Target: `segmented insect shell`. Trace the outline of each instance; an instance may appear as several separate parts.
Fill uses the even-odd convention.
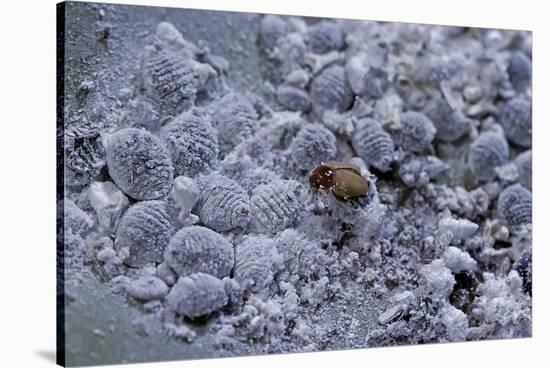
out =
[[[532,215],[532,197],[531,192],[523,187],[519,184],[515,184],[508,187],[499,194],[497,205],[497,210],[500,216],[506,223],[511,230],[514,231],[523,224],[527,224],[531,223]]]
[[[174,170],[169,152],[159,139],[146,131],[133,128],[127,128],[116,132],[107,138],[106,153],[106,160],[110,176],[118,187],[127,195],[137,200],[146,200],[164,197],[169,191],[172,185]]]
[[[154,49],[151,49],[145,64],[146,70],[151,87],[152,97],[170,112],[178,112],[185,108],[194,104],[198,88],[199,82],[192,63],[187,59],[168,49],[158,47]]]
[[[260,237],[248,237],[236,247],[235,256],[235,260],[234,277],[243,289],[249,289],[255,292],[259,292],[263,290],[272,282],[274,271],[273,256],[276,251],[274,241],[268,238]]]
[[[508,144],[501,134],[494,132],[484,132],[476,138],[470,147],[468,162],[469,167],[474,176],[481,181],[488,181],[493,179],[496,175],[495,168],[507,162],[509,155],[509,151]]]
[[[375,119],[366,118],[358,121],[353,135],[351,140],[352,145],[358,156],[362,158],[367,164],[383,172],[389,171],[394,155],[395,146],[391,137],[381,126]]]
[[[518,169],[519,177],[519,182],[527,189],[531,190],[532,186],[532,152],[533,151],[529,150],[522,153],[515,158],[515,163]]]
[[[91,132],[71,132],[76,135],[74,136],[70,133],[66,135],[67,138],[65,147],[66,149],[66,165],[75,172],[83,176],[88,181],[98,176],[101,170],[105,165],[105,154],[104,147],[101,140],[99,132],[93,131]]]
[[[124,248],[129,249],[129,255],[123,262],[132,267],[140,267],[152,262],[158,263],[162,262],[163,253],[166,246],[175,232],[175,228],[172,219],[169,215],[166,204],[162,201],[155,200],[139,202],[133,205],[126,211],[118,224],[114,243],[117,250]]]
[[[210,274],[219,278],[229,276],[234,263],[234,253],[232,244],[219,234],[207,228],[198,226],[183,227],[171,239],[164,252],[164,259],[169,266],[180,276],[186,276],[197,272]]]
[[[250,205],[248,196],[246,192],[237,182],[233,180],[218,174],[213,174],[208,176],[204,176],[197,179],[197,184],[201,190],[200,196],[195,207],[196,212],[204,225],[216,231],[226,231],[238,228],[246,228],[250,220]]]
[[[401,128],[396,132],[395,139],[395,143],[406,151],[415,152],[420,152],[428,148],[435,137],[436,129],[430,119],[425,115],[418,112],[411,111],[401,114]]]
[[[301,129],[293,140],[291,146],[291,156],[297,167],[302,170],[309,170],[321,162],[333,159],[337,153],[336,139],[332,132],[320,125],[316,124],[308,124]]]
[[[251,136],[256,132],[258,125],[258,114],[250,100],[246,96],[236,93],[229,93],[218,102],[218,107],[213,116],[214,125],[218,130],[218,137],[220,145],[224,150],[230,150],[245,139]]]
[[[531,84],[532,70],[532,64],[530,59],[522,52],[514,52],[511,56],[508,63],[507,70],[510,81],[516,90],[523,90]]]
[[[436,138],[445,142],[451,142],[456,140],[468,133],[472,126],[471,120],[467,118],[459,111],[454,111],[444,100],[435,100],[430,102],[424,112],[428,118],[432,121],[436,129]]]
[[[260,24],[260,34],[263,40],[267,47],[272,48],[277,45],[277,40],[282,37],[287,33],[287,24],[285,20],[280,16],[268,14],[263,18]]]
[[[196,273],[189,276],[180,277],[169,293],[166,297],[166,301],[169,308],[182,315],[192,318],[203,316],[211,313],[224,307],[228,302],[228,297],[226,293],[223,281],[209,274],[203,273]]]
[[[277,95],[276,93],[277,100],[283,107],[291,111],[297,111],[306,112],[310,110],[311,104],[311,100],[309,94],[304,90],[300,88],[295,87],[286,85],[280,85],[277,90]]]
[[[334,22],[324,20],[308,27],[307,39],[310,49],[315,53],[320,54],[324,54],[331,51],[341,49],[344,44],[344,38],[343,33],[339,26]]]
[[[254,191],[251,198],[251,220],[250,224],[252,231],[259,233],[269,233],[274,234],[294,224],[299,214],[301,205],[299,197],[301,186],[298,182],[287,180],[278,180],[271,183],[258,186]]]
[[[182,176],[193,177],[199,174],[206,174],[216,166],[219,149],[218,142],[217,133],[211,124],[210,119],[206,114],[203,114],[196,110],[192,110],[179,115],[162,128],[161,133],[161,137],[165,142],[171,154],[176,176]]]
[[[502,106],[499,117],[500,118],[500,122],[509,141],[523,147],[531,147],[532,141],[532,116],[530,103],[523,99],[519,98],[515,98],[508,101]]]
[[[324,69],[320,74],[316,76],[312,82],[310,90],[313,107],[316,112],[320,115],[325,110],[335,109],[340,113],[348,109],[353,101],[353,93],[346,77],[346,73],[344,67],[337,65],[333,65]]]

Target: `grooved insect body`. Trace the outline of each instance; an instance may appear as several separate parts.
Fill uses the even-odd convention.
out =
[[[167,210],[165,202],[157,200],[138,202],[127,210],[120,221],[117,227],[115,241],[115,247],[119,250],[122,248],[128,248],[129,256],[123,261],[128,265],[134,267],[141,267],[151,262],[160,263],[165,248],[175,231],[172,219]]]
[[[277,45],[277,40],[285,35],[287,31],[288,26],[286,21],[282,17],[275,15],[268,14],[264,17],[261,22],[260,27],[260,34],[263,40],[267,47],[272,48]]]
[[[468,164],[471,171],[478,180],[483,181],[487,181],[491,180],[496,176],[495,167],[502,165],[508,160],[509,154],[509,148],[506,139],[500,134],[493,132],[484,132],[477,137],[471,145],[468,160]]]
[[[308,170],[321,160],[329,160],[335,158],[337,151],[337,142],[335,137],[331,131],[317,124],[308,124],[301,129],[293,140],[291,146],[291,156],[297,167],[302,170]]]
[[[219,234],[207,228],[198,226],[183,227],[172,238],[166,248],[164,254],[164,258],[166,262],[178,275],[183,276],[198,272],[207,273],[217,277],[224,277],[229,275],[234,263],[234,254],[232,244]]]
[[[216,130],[212,127],[209,116],[197,110],[192,110],[179,115],[161,129],[161,136],[166,143],[167,147],[171,154],[176,176],[182,175],[193,177],[197,175],[206,173],[213,169],[217,162],[217,158],[219,149],[218,144],[218,139]]]
[[[334,109],[340,112],[347,110],[353,101],[353,93],[347,79],[345,69],[339,65],[332,65],[323,70],[320,74],[316,76],[311,85],[310,92],[314,111],[320,114],[324,111]]]
[[[197,184],[201,187],[201,191],[199,199],[196,204],[195,209],[202,223],[208,227],[219,232],[228,231],[237,228],[245,228],[248,224],[250,220],[250,202],[247,193],[237,182],[233,180],[218,174],[212,174],[208,176],[201,177],[197,180]]]
[[[358,166],[351,164],[335,161],[328,161],[322,163],[313,170],[309,178],[310,186],[315,189],[320,189],[326,191],[330,191],[339,199],[344,200],[348,200],[363,196],[367,194],[369,189],[369,183],[361,175],[361,170]]]
[[[339,50],[344,44],[344,36],[341,30],[335,22],[329,21],[321,21],[309,27],[307,35],[309,46],[314,53],[323,54],[333,50]]]
[[[252,136],[258,128],[258,114],[249,98],[244,95],[237,93],[229,93],[219,101],[219,105],[212,118],[214,127],[218,130],[219,145],[222,150],[229,151],[246,139]]]
[[[382,128],[378,122],[373,119],[368,118],[357,121],[356,131],[352,137],[351,141],[353,147],[359,156],[365,160],[368,164],[383,172],[388,171],[394,155],[394,143],[390,135]]]
[[[503,106],[499,114],[500,122],[509,141],[523,147],[531,147],[532,143],[532,119],[531,104],[526,100],[519,98],[515,98],[506,102]]]
[[[169,152],[157,137],[146,131],[133,128],[119,130],[107,138],[106,160],[110,176],[118,187],[127,195],[137,200],[148,200],[163,197],[168,193],[172,185],[174,170]]]
[[[293,181],[277,180],[272,183],[258,186],[255,190],[251,198],[251,226],[253,230],[259,233],[276,233],[292,225],[298,216],[301,205],[297,195],[300,189],[300,184]]]
[[[521,225],[531,223],[532,215],[532,195],[529,191],[519,184],[515,184],[508,187],[499,194],[497,205],[497,210],[499,215],[506,223],[512,231],[519,229]]]
[[[274,268],[274,259],[276,259],[277,252],[275,244],[273,240],[265,237],[249,237],[236,247],[235,256],[235,263],[234,272],[235,278],[242,288],[251,290],[255,292],[260,292],[266,288],[273,280]]]
[[[181,111],[181,109],[194,103],[198,87],[198,79],[190,61],[169,50],[160,48],[152,51],[150,57],[146,63],[146,69],[149,76],[151,87],[151,92],[154,98],[158,100],[163,106],[171,111]]]
[[[203,273],[195,273],[189,276],[180,277],[167,296],[166,301],[169,307],[176,312],[187,317],[194,318],[209,314],[220,309],[228,303],[228,297],[225,288],[225,282],[209,274]]]

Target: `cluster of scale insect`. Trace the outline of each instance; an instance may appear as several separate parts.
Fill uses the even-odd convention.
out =
[[[216,277],[205,273],[195,273],[188,276],[180,277],[169,293],[166,297],[166,301],[170,309],[179,314],[192,318],[204,316],[222,308],[228,303],[229,299],[227,295],[224,282]]]
[[[183,227],[172,238],[165,249],[164,254],[164,261],[180,276],[186,276],[198,272],[210,274],[219,278],[228,277],[234,265],[234,256],[233,245],[221,235],[207,228],[198,226]]]
[[[106,152],[106,160],[110,176],[118,187],[127,195],[137,200],[149,200],[164,197],[170,190],[173,182],[174,170],[169,152],[159,138],[144,130],[132,128],[126,128],[118,131],[107,137]]]
[[[246,228],[250,220],[250,203],[248,195],[244,189],[235,181],[219,174],[212,174],[207,176],[199,177],[197,183],[200,189],[200,193],[199,198],[195,206],[195,210],[201,221],[204,225],[216,231],[222,232],[240,228]]]
[[[472,129],[472,121],[463,115],[460,111],[452,109],[446,101],[442,100],[434,100],[429,102],[424,112],[428,118],[432,121],[436,129],[436,138],[445,142],[453,142],[465,135]]]
[[[151,47],[145,65],[146,74],[149,82],[152,96],[167,112],[178,112],[185,108],[194,104],[198,88],[198,78],[191,62],[177,53],[167,48],[157,45]]]
[[[297,219],[302,209],[300,198],[301,185],[297,182],[289,180],[277,180],[271,183],[258,186],[253,192],[250,200],[251,206],[251,218],[250,227],[253,232],[273,234],[293,225]]]
[[[272,281],[274,277],[275,266],[274,261],[277,252],[275,243],[271,238],[263,237],[250,236],[237,245],[235,252],[235,258],[234,277],[243,289],[249,289],[255,292],[260,292],[267,288]]]
[[[500,216],[512,230],[518,229],[521,225],[530,224],[532,220],[532,197],[531,192],[519,184],[515,184],[508,187],[501,192],[498,198],[497,206],[497,210]]]
[[[307,44],[312,51],[317,54],[324,54],[331,51],[341,49],[344,44],[344,36],[340,27],[335,22],[323,20],[318,22],[313,25],[308,27],[307,36]]]
[[[221,148],[225,151],[229,151],[244,140],[252,136],[257,131],[258,125],[258,114],[250,99],[243,95],[238,93],[231,92],[218,101],[216,110],[213,114],[213,122],[218,131],[218,137]]]
[[[358,156],[362,158],[367,164],[383,172],[390,170],[390,165],[394,158],[395,149],[393,141],[391,137],[381,126],[376,120],[369,118],[365,118],[357,121],[351,141],[353,147]]]
[[[522,147],[528,148],[531,147],[532,137],[532,116],[530,103],[521,98],[514,98],[505,102],[500,111],[499,120],[509,141]]]
[[[291,157],[298,168],[302,170],[310,170],[320,163],[335,158],[337,151],[337,142],[333,133],[322,126],[315,124],[307,124],[301,129],[293,140],[291,146]]]
[[[418,153],[423,151],[430,147],[436,133],[436,129],[432,121],[427,116],[422,113],[413,111],[408,111],[400,115],[400,128],[395,132],[394,139],[395,143],[405,151]]]
[[[66,167],[95,181],[105,162],[114,183],[94,184],[88,189],[95,194],[75,202],[98,215],[90,217],[68,199],[66,213],[66,243],[70,248],[89,246],[83,239],[90,231],[116,228],[114,245],[132,278],[127,293],[139,301],[165,300],[155,305],[190,318],[209,315],[235,300],[239,287],[271,299],[243,299],[244,315],[274,318],[272,323],[283,326],[276,306],[293,309],[293,315],[310,313],[299,302],[323,301],[333,292],[352,297],[339,284],[345,280],[353,290],[353,278],[377,285],[382,267],[374,262],[372,270],[355,270],[352,262],[363,257],[392,265],[417,258],[417,247],[394,247],[400,243],[444,248],[433,252],[436,259],[409,276],[418,291],[406,291],[402,303],[378,319],[393,343],[466,340],[471,322],[456,304],[458,292],[469,287],[468,296],[473,295],[478,284],[472,271],[479,262],[477,224],[460,219],[439,221],[439,232],[446,232],[450,239],[433,232],[441,213],[450,211],[475,221],[488,213],[497,197],[495,212],[512,232],[512,243],[527,232],[530,237],[531,191],[531,151],[520,152],[513,162],[518,172],[505,167],[509,160],[508,141],[514,145],[512,152],[531,147],[531,107],[528,101],[531,73],[531,59],[523,51],[510,53],[508,45],[501,60],[507,67],[467,86],[455,84],[462,60],[429,56],[451,36],[412,25],[396,28],[400,45],[381,39],[377,23],[356,28],[347,23],[324,20],[315,23],[268,14],[260,21],[261,46],[269,49],[265,56],[275,58],[281,84],[274,87],[274,97],[283,111],[275,111],[246,94],[229,91],[212,102],[202,98],[203,79],[228,69],[202,45],[192,45],[170,23],[160,23],[154,45],[147,48],[143,66],[145,92],[127,102],[119,126],[147,129],[123,129],[106,137],[103,149],[101,129],[70,138]],[[481,186],[474,190],[429,183],[448,167],[434,152],[463,147],[470,148],[467,165]],[[318,185],[326,193],[328,204],[306,203],[300,195],[305,172],[325,166],[328,186]],[[223,319],[215,320],[237,340],[239,324],[258,330],[261,337],[268,328],[258,319],[232,315],[240,323],[224,324]],[[493,123],[481,120],[484,115],[496,116],[505,133],[483,132],[469,146],[463,144],[479,117],[482,132]],[[515,271],[530,285],[530,248],[510,258]],[[333,116],[349,121],[350,130],[336,129],[326,121]],[[463,92],[465,100],[455,106],[443,90],[450,86],[451,93]],[[365,164],[385,174],[378,191],[374,174],[367,177]],[[407,289],[405,269],[393,280],[390,266],[387,279]],[[489,294],[502,294],[508,304],[509,294],[479,290],[478,303]],[[276,123],[285,115],[301,117],[299,122]],[[321,323],[315,337],[326,338],[325,326]],[[422,200],[424,194],[434,199],[436,210]],[[413,39],[421,43],[421,52],[409,47]],[[413,194],[399,206],[401,191]],[[174,209],[179,211],[178,233],[173,221]],[[513,313],[529,310],[523,306],[510,308]],[[201,110],[193,109],[199,92]],[[461,243],[468,252],[447,245]],[[416,294],[433,296],[422,302]],[[286,331],[297,330],[291,320]],[[407,222],[402,232],[395,224]],[[285,349],[278,339],[274,349]],[[348,67],[354,57],[362,61]],[[314,121],[330,125],[332,132]],[[347,162],[330,162],[338,156]],[[392,204],[390,212],[381,202]],[[481,320],[493,318],[488,312]],[[493,91],[503,84],[502,92]],[[405,64],[396,70],[396,62]]]
[[[353,102],[353,93],[349,84],[344,67],[336,64],[326,68],[317,75],[312,81],[310,89],[311,98],[314,110],[317,114],[321,115],[324,110],[336,110],[340,112],[347,110]]]
[[[214,169],[217,163],[219,150],[217,132],[212,126],[210,119],[208,115],[197,110],[192,110],[180,114],[162,128],[161,132],[161,136],[169,150],[171,154],[176,176],[182,176],[193,177],[200,174],[206,174]]]
[[[281,85],[277,88],[276,97],[278,102],[286,109],[290,111],[299,111],[304,113],[309,111],[311,107],[311,99],[308,93],[303,89],[298,87],[287,85]]]
[[[260,34],[263,41],[268,48],[272,48],[276,46],[278,39],[284,36],[287,32],[288,26],[286,21],[282,17],[275,15],[267,15],[262,18],[260,25]]]
[[[115,241],[115,246],[118,250],[127,249],[128,255],[124,262],[131,267],[142,267],[149,263],[158,263],[162,262],[164,250],[175,232],[175,228],[172,218],[169,213],[165,202],[157,200],[139,202],[133,205],[125,212],[117,226]]]
[[[509,148],[506,139],[498,132],[493,132],[489,131],[480,134],[473,142],[470,147],[468,158],[468,165],[473,175],[480,181],[491,181],[496,175],[495,168],[506,163],[509,157]]]

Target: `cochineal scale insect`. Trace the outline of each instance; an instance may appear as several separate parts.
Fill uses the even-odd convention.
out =
[[[314,169],[310,175],[309,180],[310,186],[314,189],[319,189],[332,192],[336,198],[344,201],[351,200],[367,195],[369,188],[369,182],[361,176],[361,168],[355,165],[347,163],[335,161],[327,161],[322,163]]]

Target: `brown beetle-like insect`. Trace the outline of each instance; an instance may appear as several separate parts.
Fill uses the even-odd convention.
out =
[[[336,198],[343,200],[348,200],[363,196],[368,193],[369,185],[367,181],[361,176],[361,171],[359,167],[355,165],[347,163],[335,161],[327,161],[322,163],[314,169],[310,175],[309,180],[310,186],[315,189],[319,189],[332,192]]]

